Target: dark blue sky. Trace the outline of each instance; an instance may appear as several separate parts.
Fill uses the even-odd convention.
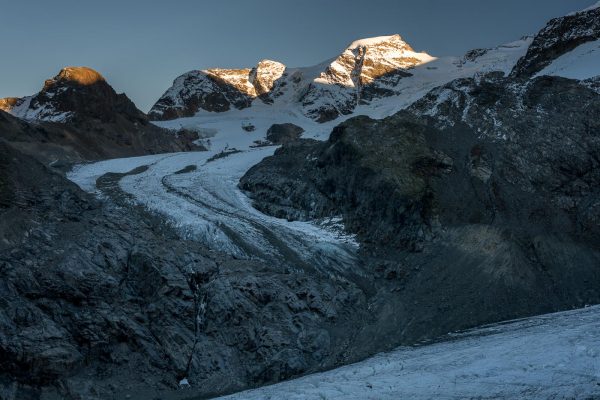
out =
[[[550,18],[587,7],[597,0],[266,0],[139,0],[104,0],[92,2],[85,0],[0,0],[0,36],[3,40],[0,67],[0,97],[29,95],[39,91],[44,80],[53,76],[65,65],[85,65],[96,69],[104,75],[118,92],[125,92],[145,112],[178,75],[190,70],[212,67],[250,67],[263,58],[275,59],[289,66],[309,66],[334,56],[354,39],[398,33],[417,50],[424,50],[433,55],[460,55],[471,48],[495,46],[535,32]]]

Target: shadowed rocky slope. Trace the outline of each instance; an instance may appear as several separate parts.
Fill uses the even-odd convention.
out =
[[[341,215],[348,230],[360,235],[365,262],[373,275],[389,279],[388,291],[381,289],[372,299],[373,321],[362,330],[364,337],[375,335],[395,344],[433,334],[503,319],[600,302],[600,126],[596,117],[600,112],[600,96],[578,82],[560,78],[542,77],[522,85],[493,74],[484,78],[456,81],[431,93],[408,111],[379,121],[359,116],[336,127],[328,142],[301,141],[287,145],[249,171],[239,183],[260,210],[279,217],[302,220]]]

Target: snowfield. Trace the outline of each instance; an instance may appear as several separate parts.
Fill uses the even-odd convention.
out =
[[[324,400],[475,399],[600,399],[600,305],[579,310],[553,314],[484,327],[461,334],[449,335],[445,342],[417,347],[400,348],[392,352],[378,355],[365,361],[271,386],[220,398],[230,400],[277,400]]]

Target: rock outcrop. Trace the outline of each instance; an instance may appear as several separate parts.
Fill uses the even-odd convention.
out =
[[[266,139],[270,142],[276,144],[281,144],[290,142],[299,139],[301,135],[304,131],[304,129],[294,124],[290,123],[285,123],[283,124],[273,124],[267,131],[266,135]]]

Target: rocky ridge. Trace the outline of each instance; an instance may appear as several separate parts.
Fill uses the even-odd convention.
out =
[[[161,152],[182,151],[199,148],[192,143],[198,136],[189,132],[177,136],[150,123],[146,115],[135,107],[125,94],[117,94],[114,90],[98,72],[86,67],[65,67],[54,78],[46,80],[41,91],[35,95],[22,98],[9,98],[0,100],[0,137],[11,142],[20,149],[47,163],[62,164],[78,161],[139,155]]]
[[[527,78],[532,76],[546,67],[555,59],[582,44],[591,41],[596,40],[600,38],[600,7],[593,6],[585,10],[550,20],[547,24],[541,31],[537,33],[525,57],[521,58],[511,73],[513,77]]]
[[[266,103],[271,103],[281,94],[277,91],[281,85],[280,81],[285,75],[285,66],[279,62],[268,60],[262,60],[253,69],[223,69],[217,68],[199,71],[191,71],[177,78],[170,89],[162,96],[152,108],[149,114],[151,118],[159,120],[170,119],[193,116],[201,109],[214,112],[224,112],[232,108],[241,109],[249,107],[256,97]]]

